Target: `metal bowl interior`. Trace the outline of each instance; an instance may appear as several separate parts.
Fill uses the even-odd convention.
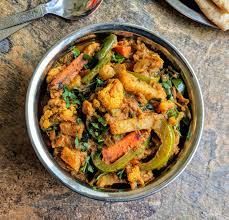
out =
[[[63,39],[49,50],[38,65],[31,80],[27,93],[26,106],[26,120],[28,133],[35,151],[39,159],[49,172],[66,186],[76,192],[88,197],[95,199],[109,201],[129,201],[145,197],[162,189],[174,180],[185,168],[193,156],[199,143],[203,127],[204,113],[202,96],[199,84],[194,72],[189,64],[182,54],[172,45],[167,41],[151,32],[150,31],[138,26],[127,24],[119,24],[113,23],[111,24],[101,24],[89,26],[74,32]],[[192,108],[192,115],[193,119],[190,126],[191,138],[185,142],[185,146],[180,153],[178,159],[163,171],[159,178],[156,179],[151,183],[142,188],[130,191],[112,192],[108,192],[96,190],[76,180],[67,172],[60,167],[49,152],[43,139],[39,126],[38,109],[40,90],[45,78],[47,72],[52,65],[69,46],[71,46],[81,39],[95,33],[107,33],[109,32],[113,32],[117,34],[130,34],[142,37],[144,41],[165,55],[175,66],[181,70],[183,78],[186,84]]]

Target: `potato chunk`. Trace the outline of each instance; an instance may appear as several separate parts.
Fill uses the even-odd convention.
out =
[[[166,94],[163,89],[159,83],[155,83],[155,86],[152,86],[143,81],[140,80],[131,74],[124,70],[119,73],[119,78],[123,85],[125,90],[132,93],[136,95],[140,95],[140,94],[144,95],[147,100],[149,100],[153,98],[159,98],[163,100],[166,98]]]
[[[122,83],[117,79],[115,79],[111,81],[110,82],[105,88],[98,92],[98,98],[99,100],[106,109],[110,110],[118,108],[120,108],[123,102],[124,96],[124,91]]]
[[[158,114],[152,113],[145,113],[141,115],[141,117],[130,118],[125,120],[120,120],[112,121],[110,124],[110,130],[112,134],[121,134],[134,131],[141,130],[145,130],[152,129],[158,121],[160,121],[163,116]]]
[[[116,174],[112,173],[109,174],[106,174],[100,177],[97,182],[97,186],[103,188],[108,186],[112,186],[114,184],[126,182],[120,179],[119,178]]]
[[[81,164],[81,158],[80,151],[73,150],[67,147],[64,147],[61,153],[61,159],[74,170],[78,172],[80,168]]]

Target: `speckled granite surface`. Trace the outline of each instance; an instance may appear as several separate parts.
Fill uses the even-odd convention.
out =
[[[229,47],[228,34],[199,25],[180,15],[163,1],[141,0],[104,0],[103,5],[95,14],[88,18],[75,22],[68,22],[52,16],[47,17],[35,22],[12,36],[8,39],[0,42],[0,162],[0,219],[127,219],[229,219],[228,194],[229,188],[228,157],[229,105],[228,98],[229,68]],[[128,22],[138,24],[155,31],[175,44],[187,58],[193,66],[200,81],[202,87],[206,109],[206,117],[203,137],[196,155],[185,171],[176,181],[160,192],[142,200],[128,203],[109,203],[90,200],[70,191],[54,179],[42,166],[36,157],[26,133],[24,113],[24,104],[27,85],[34,69],[42,56],[51,46],[68,33],[89,24],[109,21]],[[25,10],[42,2],[38,0],[0,0],[0,15],[4,16],[11,13]]]

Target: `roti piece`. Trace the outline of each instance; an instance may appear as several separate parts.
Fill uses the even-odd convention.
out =
[[[217,6],[226,12],[228,12],[229,14],[229,0],[212,0]]]
[[[206,17],[214,23],[220,28],[225,31],[229,29],[229,13],[226,12],[217,7],[211,0],[195,0],[198,5],[203,13],[204,13]]]

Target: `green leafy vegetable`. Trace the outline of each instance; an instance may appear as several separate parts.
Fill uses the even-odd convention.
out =
[[[119,179],[123,179],[124,173],[125,175],[125,170],[124,169],[117,172],[117,177],[118,175]]]
[[[172,84],[171,80],[168,79],[168,80],[162,82],[162,85],[165,90],[166,93],[168,98],[169,99],[173,98],[171,90],[172,86]]]
[[[84,60],[86,60],[90,61],[92,58],[90,55],[86,54],[84,54],[83,57]]]
[[[70,104],[76,104],[80,105],[81,103],[80,101],[74,92],[69,90],[65,85],[64,87],[64,91],[62,95],[63,98],[66,103],[66,108],[69,108],[70,106]]]
[[[83,168],[82,166],[80,170],[82,171],[80,172],[87,173],[93,173],[94,172],[94,168],[91,164],[91,160],[90,156],[87,156],[87,157],[85,161]]]
[[[77,58],[80,54],[80,50],[78,48],[74,47],[73,46],[72,51],[74,58]]]
[[[184,82],[180,79],[172,79],[172,82],[175,87],[179,92],[183,94],[185,90],[185,86]]]
[[[75,146],[78,147],[79,145],[79,139],[77,135],[75,138]]]
[[[103,85],[104,83],[105,82],[97,77],[96,80],[96,87],[99,87]]]
[[[53,131],[51,130],[58,131],[59,129],[59,124],[53,124],[53,125],[43,131]]]
[[[167,112],[168,117],[171,118],[169,117],[173,117],[177,118],[179,114],[178,110],[175,108],[171,109],[170,108]]]
[[[143,110],[149,110],[154,111],[155,110],[152,104],[151,103],[147,103],[144,107]]]
[[[107,126],[107,123],[105,119],[101,117],[98,118],[98,122],[100,122],[104,127]]]
[[[87,124],[87,130],[90,135],[94,140],[95,141],[100,145],[102,145],[104,141],[103,138],[104,133],[108,130],[108,127],[106,121],[101,117],[97,117],[99,118],[94,118],[89,122]]]
[[[111,59],[112,62],[119,63],[119,64],[123,62],[125,59],[126,58],[121,55],[116,53],[113,53]]]

